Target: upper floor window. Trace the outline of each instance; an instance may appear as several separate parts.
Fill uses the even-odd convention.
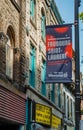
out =
[[[67,111],[67,117],[69,120],[69,97],[67,95],[67,109],[66,107]]]
[[[71,120],[72,116],[72,99],[70,99],[69,111],[69,117]]]
[[[55,103],[58,107],[59,102],[58,104],[58,84],[56,82],[55,87]]]
[[[30,0],[30,11],[31,19],[35,21],[33,22],[36,22],[36,0]]]
[[[14,43],[12,33],[10,28],[9,27],[7,32],[8,40],[6,46],[6,74],[11,80],[13,77],[13,41]]]
[[[58,106],[60,109],[61,105],[61,94],[60,83],[58,85]]]
[[[64,109],[64,112],[67,112],[65,111],[66,109],[66,95],[64,91],[63,96],[64,100],[63,98],[64,102],[64,107],[63,105]]]
[[[45,15],[43,9],[42,10],[41,15],[42,13],[41,20],[41,29],[42,37],[45,41],[45,32],[46,20]]]
[[[36,66],[35,62],[36,58],[35,57],[35,49],[31,44],[30,49],[30,54],[29,67],[29,84],[33,87],[35,87],[35,64]]]
[[[54,92],[55,88],[54,90],[55,86],[55,84],[53,82],[52,86],[51,95],[51,101],[54,102],[55,102],[55,90]]]
[[[46,62],[42,59],[41,72],[41,93],[46,96],[46,89],[45,80],[46,68]]]

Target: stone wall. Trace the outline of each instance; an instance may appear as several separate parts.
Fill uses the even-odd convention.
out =
[[[14,43],[13,47],[14,57],[14,66],[13,81],[11,81],[14,85],[18,84],[21,85],[22,79],[23,81],[24,83],[24,78],[23,80],[22,77],[23,73],[24,75],[25,67],[25,60],[26,62],[25,57],[25,13],[26,15],[25,10],[25,0],[22,0],[20,4],[18,5],[15,1],[11,0],[1,0],[0,3],[0,34],[3,33],[6,38],[7,34],[7,30],[9,26],[10,27],[13,35],[14,37]],[[4,40],[0,39],[0,55],[2,55],[2,57],[0,59],[1,64],[0,62],[1,69],[0,70],[3,74],[3,71],[6,75],[6,55],[5,51],[6,47],[6,43],[7,41],[5,42]]]

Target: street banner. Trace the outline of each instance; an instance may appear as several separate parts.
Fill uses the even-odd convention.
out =
[[[58,25],[46,26],[46,83],[63,83],[72,82],[72,26],[71,24],[68,24],[64,25]]]

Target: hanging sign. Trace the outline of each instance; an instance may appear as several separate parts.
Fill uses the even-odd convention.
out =
[[[46,26],[46,83],[58,83],[71,82],[72,80],[72,27],[69,23],[68,25],[58,25],[50,26]]]

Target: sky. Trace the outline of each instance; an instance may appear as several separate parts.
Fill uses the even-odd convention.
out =
[[[64,22],[65,20],[65,24],[68,23],[74,23],[74,12],[75,14],[74,9],[74,1],[76,0],[55,0],[57,6],[60,14],[63,20]],[[81,61],[83,57],[83,24],[80,20],[79,23],[79,42],[80,46],[79,44],[80,50],[80,55],[79,53],[80,57],[80,70],[82,73],[83,75],[83,63],[81,63]],[[79,8],[79,12],[83,12],[83,0],[81,0],[81,3]],[[73,49],[75,45],[74,44],[74,26],[73,29],[73,37],[72,35],[73,43]]]

